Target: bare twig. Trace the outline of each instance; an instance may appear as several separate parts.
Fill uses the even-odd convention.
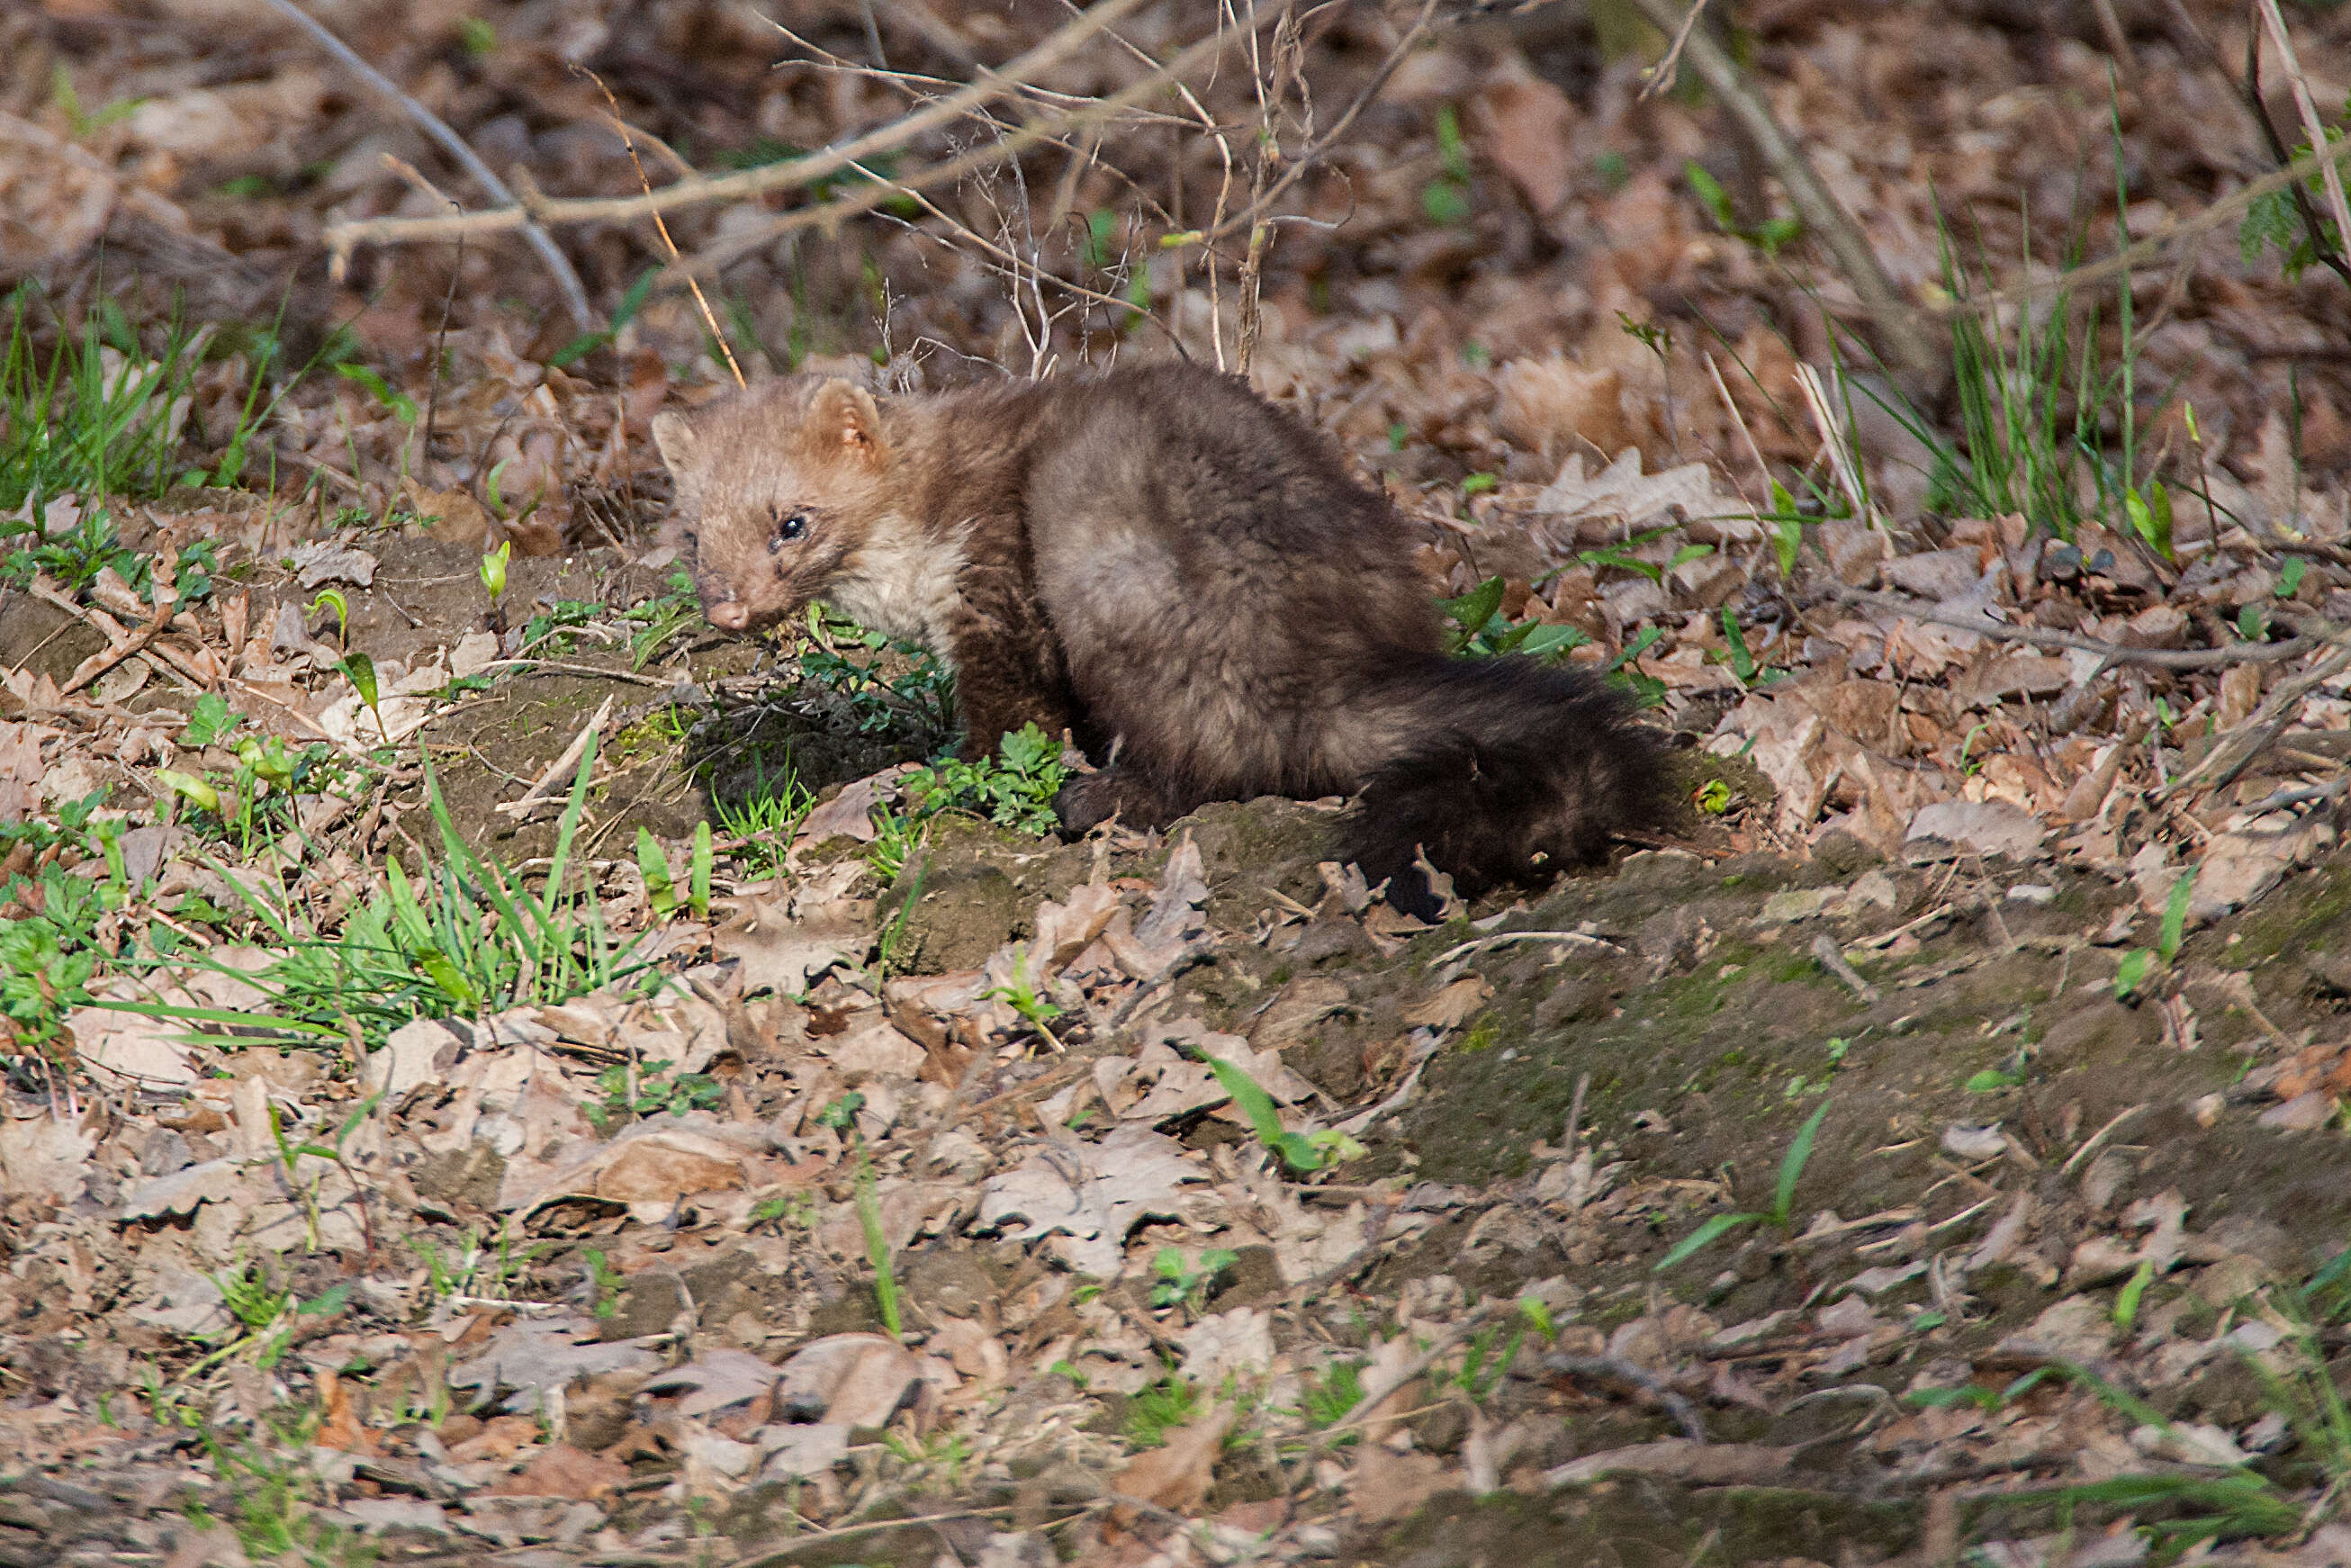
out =
[[[1822,967],[1865,1002],[1876,1002],[1879,996],[1878,989],[1857,971],[1845,957],[1834,938],[1823,933],[1815,936],[1812,948],[1813,956]]]
[[[1703,28],[1687,31],[1685,51],[1692,68],[1721,102],[1786,191],[1808,229],[1821,240],[1880,333],[1890,361],[1905,374],[1928,385],[1938,384],[1949,371],[1948,355],[1937,350],[1914,307],[1902,297],[1855,219],[1840,204],[1765,103],[1747,87],[1740,68]],[[1687,15],[1677,0],[1632,0],[1636,9],[1669,37],[1682,30]]]
[[[545,769],[517,801],[497,803],[492,809],[503,815],[524,818],[538,808],[557,803],[555,791],[568,781],[580,764],[592,737],[600,734],[610,717],[614,701],[609,695],[560,756]]]
[[[2328,146],[2328,137],[2275,0],[2257,0],[2257,6],[2290,85],[2306,137],[2314,150]],[[2351,244],[2351,203],[2347,203],[2336,164],[2329,159],[2320,163],[2321,183],[2336,225],[2338,244]]]
[[[2310,691],[2351,666],[2351,627],[2337,630],[2321,644],[2331,649],[2327,656],[2307,669],[2279,682],[2245,722],[2224,733],[2199,762],[2147,798],[2150,805],[2159,805],[2192,791],[2199,794],[2226,786],[2283,731]],[[2312,645],[2310,639],[2297,639],[2306,646]]]
[[[593,72],[576,63],[573,68],[591,79],[606,100],[611,122],[630,158],[643,193],[649,198],[653,192],[638,152],[633,131],[621,115],[619,106],[609,87]],[[689,276],[687,280],[705,327],[716,343],[738,389],[747,385],[743,371],[697,280]],[[651,215],[658,236],[671,264],[680,261],[680,252],[661,213],[657,209]]]
[[[1648,78],[1636,97],[1636,101],[1645,101],[1671,87],[1677,76],[1681,55],[1692,30],[1698,21],[1705,8],[1706,0],[1694,0],[1664,54],[1649,72]]]
[[[2308,653],[2325,639],[2305,633],[2282,643],[2245,644],[2205,649],[2140,649],[2112,643],[2074,633],[1940,612],[1931,606],[1839,586],[1831,589],[1834,598],[1850,605],[1878,610],[2006,641],[2021,642],[2044,649],[2073,650],[2098,654],[2110,664],[2126,664],[2171,670],[2202,670],[2236,664],[2283,662]]]
[[[465,215],[462,218],[371,219],[329,226],[324,236],[333,254],[343,257],[358,244],[445,239],[459,232],[494,232],[530,225],[627,220],[699,204],[747,200],[776,191],[797,188],[900,147],[982,105],[1009,95],[1020,78],[1042,72],[1076,51],[1100,31],[1141,6],[1144,0],[1103,0],[1002,68],[907,116],[840,145],[800,158],[719,176],[683,179],[647,194],[623,198],[542,199]],[[267,0],[272,5],[290,6],[290,0]]]
[[[492,200],[509,204],[517,200],[512,191],[445,122],[363,59],[330,30],[289,0],[262,0],[309,36],[319,47],[377,93],[392,100],[437,144],[461,165]],[[593,317],[585,289],[573,267],[543,228],[517,209],[517,222],[504,226],[519,227],[556,280],[577,326],[583,331],[593,328]],[[340,275],[349,249],[334,250],[335,271]]]
[[[1113,94],[1062,114],[1038,118],[992,142],[942,163],[905,175],[895,187],[869,183],[828,204],[786,213],[769,223],[711,245],[687,265],[695,272],[714,272],[790,233],[813,226],[833,227],[847,218],[882,204],[902,191],[949,184],[999,163],[1031,146],[1115,116],[1231,47],[1236,38],[1221,29],[1186,47],[1163,67]]]
[[[2337,166],[2351,155],[2351,139],[2337,139],[2247,184],[2189,218],[2168,226],[2099,261],[1995,292],[1951,301],[1938,308],[1940,314],[1971,313],[1982,316],[2020,309],[2038,298],[2085,289],[2128,275],[2154,261],[2172,246],[2201,238],[2235,224],[2247,210],[2269,195],[2292,189],[2325,166]]]
[[[1199,244],[1212,246],[1236,234],[1252,231],[1288,192],[1350,128],[1383,89],[1408,54],[1436,30],[1433,24],[1437,0],[1426,0],[1420,12],[1330,130],[1292,158],[1288,168],[1247,209],[1225,218],[1199,235]]]
[[[1439,967],[1471,952],[1497,946],[1533,941],[1560,943],[1566,946],[1586,946],[1621,954],[1625,950],[1619,946],[1601,938],[1573,931],[1512,931],[1482,937],[1463,943],[1437,956],[1430,967]]]
[[[59,689],[59,695],[70,695],[91,685],[120,664],[146,651],[170,622],[172,613],[168,603],[158,603],[149,622],[135,637],[118,643],[84,661]]]

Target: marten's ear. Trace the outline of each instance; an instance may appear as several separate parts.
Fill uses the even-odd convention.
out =
[[[651,425],[651,432],[657,449],[674,477],[682,479],[698,465],[699,442],[694,428],[684,417],[674,412],[664,412],[655,415]]]
[[[831,454],[836,447],[841,455],[870,466],[878,466],[885,455],[878,407],[869,392],[838,377],[822,383],[811,399],[807,427],[818,450]]]

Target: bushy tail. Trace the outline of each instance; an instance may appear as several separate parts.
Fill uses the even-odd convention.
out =
[[[1406,750],[1366,779],[1343,847],[1374,885],[1387,878],[1391,901],[1408,913],[1431,919],[1439,906],[1416,862],[1421,853],[1467,897],[1505,882],[1541,883],[1564,868],[1600,861],[1615,835],[1654,827],[1667,817],[1662,740],[1654,730],[1629,723],[1627,706],[1593,675],[1515,657],[1459,661],[1433,654],[1409,663],[1383,682],[1383,693],[1413,737]]]

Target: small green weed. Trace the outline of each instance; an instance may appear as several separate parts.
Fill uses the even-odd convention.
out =
[[[1728,192],[1695,160],[1686,160],[1683,172],[1686,183],[1718,226],[1725,233],[1760,249],[1766,259],[1775,258],[1781,249],[1803,233],[1801,220],[1792,216],[1766,219],[1759,225],[1748,225],[1740,223]]]
[[[965,811],[1001,825],[1040,836],[1053,832],[1059,824],[1053,803],[1067,777],[1060,743],[1032,723],[1003,737],[998,756],[971,761],[946,758],[906,775],[900,787],[911,818],[917,823],[947,810]]]
[[[233,486],[241,473],[247,444],[285,392],[282,387],[265,407],[261,397],[274,347],[253,355],[255,369],[235,430],[210,469],[180,469],[194,376],[210,340],[172,321],[161,329],[160,347],[151,354],[120,308],[109,299],[91,308],[78,334],[57,324],[55,347],[43,354],[31,312],[40,290],[28,282],[0,299],[9,322],[6,344],[0,350],[0,515],[29,507],[36,518],[58,496],[78,496],[86,508],[79,527],[94,530],[74,545],[48,539],[45,545],[75,550],[83,560],[104,553],[113,533],[98,503],[111,496],[142,499],[161,495],[176,481]],[[42,535],[36,521],[0,523],[0,535]]]
[[[679,637],[701,622],[701,611],[690,574],[681,570],[671,573],[664,591],[622,612],[621,621],[633,628],[629,638],[632,669],[640,671],[657,658]]]
[[[1795,1187],[1813,1152],[1817,1133],[1831,1105],[1825,1099],[1802,1125],[1781,1162],[1771,1207],[1768,1210],[1716,1215],[1705,1220],[1698,1229],[1673,1247],[1653,1268],[1660,1273],[1690,1257],[1729,1231],[1746,1224],[1767,1223],[1784,1231],[1792,1229]]]
[[[1164,1443],[1169,1431],[1183,1427],[1196,1416],[1202,1396],[1198,1385],[1170,1374],[1136,1393],[1129,1400],[1123,1426],[1123,1433],[1130,1444],[1136,1448],[1152,1448]]]
[[[1039,991],[1029,970],[1026,947],[1018,948],[1012,974],[1006,983],[980,993],[985,998],[1001,1000],[1058,1051],[1063,1049],[1050,1027],[1052,1020],[1062,1016],[1063,1010],[1050,997]]]
[[[639,826],[635,856],[646,887],[650,910],[656,919],[666,919],[684,907],[697,919],[708,918],[714,857],[711,826],[706,821],[697,823],[690,843],[685,885],[682,892],[673,875],[666,856],[648,829]]]
[[[2196,878],[2196,868],[2190,866],[2175,881],[2168,896],[2156,949],[2137,948],[2126,952],[2119,963],[2113,992],[2117,1000],[2126,1000],[2147,982],[2151,975],[2168,970],[2181,943]]]
[[[1445,632],[1447,652],[1458,657],[1487,657],[1512,653],[1554,661],[1592,640],[1576,626],[1546,624],[1535,616],[1513,622],[1500,613],[1507,585],[1501,576],[1489,577],[1465,596],[1438,601],[1438,609],[1447,623]]]
[[[852,620],[811,605],[805,625],[811,645],[799,658],[804,678],[845,700],[860,733],[881,734],[903,727],[922,734],[945,734],[953,727],[953,678],[951,673],[925,650],[866,629]],[[905,665],[895,675],[885,673],[885,664]]]
[[[1249,1074],[1233,1062],[1207,1055],[1201,1057],[1247,1118],[1260,1142],[1278,1155],[1293,1173],[1305,1175],[1332,1165],[1361,1157],[1366,1151],[1358,1142],[1338,1129],[1322,1129],[1307,1134],[1283,1130],[1275,1101]]]
[[[596,1099],[582,1102],[582,1111],[601,1132],[619,1121],[716,1107],[725,1098],[724,1087],[713,1077],[701,1073],[684,1073],[670,1078],[671,1061],[662,1060],[644,1063],[619,1062],[605,1069],[596,1079]]]
[[[1470,193],[1471,167],[1457,110],[1447,104],[1437,110],[1436,128],[1440,174],[1426,185],[1421,197],[1424,213],[1433,222],[1447,226],[1466,223],[1473,213]]]
[[[877,1310],[888,1333],[895,1339],[903,1332],[891,1249],[882,1221],[871,1157],[854,1117],[864,1103],[862,1094],[851,1092],[822,1109],[817,1118],[820,1124],[847,1135],[856,1155],[855,1206],[868,1249],[869,1261],[875,1270],[874,1290]]]
[[[1238,1254],[1231,1249],[1217,1249],[1202,1251],[1196,1263],[1187,1263],[1179,1249],[1165,1246],[1154,1257],[1154,1270],[1158,1277],[1149,1295],[1153,1306],[1164,1309],[1188,1304],[1196,1316],[1208,1288],[1238,1262]]]
[[[89,986],[101,963],[112,957],[110,918],[131,895],[115,823],[92,820],[104,797],[103,790],[77,802],[61,803],[54,830],[37,822],[0,827],[0,856],[28,846],[41,862],[36,871],[17,873],[0,884],[0,905],[26,911],[16,917],[0,917],[0,1059],[55,1061],[68,1012],[92,1000]],[[96,877],[76,874],[79,862],[102,860],[106,874]]]
[[[1302,1385],[1301,1410],[1310,1425],[1317,1430],[1328,1428],[1348,1416],[1362,1401],[1364,1392],[1362,1375],[1368,1363],[1359,1360],[1332,1363],[1318,1375],[1310,1375]]]
[[[398,1026],[418,1017],[472,1016],[525,1003],[550,1004],[637,976],[645,967],[632,957],[643,938],[620,941],[606,928],[593,889],[570,889],[565,881],[596,755],[591,738],[562,816],[542,893],[528,894],[507,870],[482,857],[458,835],[428,763],[425,801],[441,834],[444,859],[412,881],[396,856],[385,861],[386,889],[346,912],[340,932],[328,936],[285,898],[273,898],[234,877],[229,881],[280,955],[266,969],[239,977],[269,995],[268,1009],[251,1012],[152,1003],[123,1004],[151,1016],[229,1027],[279,1045],[340,1046],[353,1027],[371,1050]],[[199,952],[176,958],[204,968],[214,962]],[[158,943],[158,960],[172,961],[174,951]]]

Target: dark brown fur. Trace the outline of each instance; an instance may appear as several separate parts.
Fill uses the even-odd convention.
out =
[[[1353,483],[1322,437],[1228,379],[1191,366],[1156,365],[1076,378],[883,402],[837,381],[779,381],[653,425],[677,485],[676,533],[713,623],[741,632],[778,623],[820,595],[878,628],[922,642],[954,665],[969,750],[983,753],[1026,722],[1071,731],[1103,768],[1072,782],[1059,803],[1065,825],[1079,831],[1116,813],[1133,826],[1159,826],[1210,800],[1362,792],[1343,848],[1404,906],[1426,914],[1435,903],[1414,862],[1420,849],[1467,894],[1600,858],[1613,834],[1653,823],[1663,808],[1655,743],[1590,676],[1518,659],[1450,661],[1402,519],[1384,500]]]

